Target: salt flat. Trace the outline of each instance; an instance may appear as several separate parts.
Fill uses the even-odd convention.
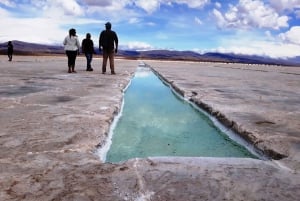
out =
[[[97,146],[101,146],[105,141],[114,115],[121,109],[122,91],[128,83],[138,65],[138,61],[116,59],[116,75],[100,74],[101,59],[97,56],[93,62],[94,72],[85,72],[85,58],[79,57],[76,64],[77,74],[67,74],[66,57],[51,57],[15,56],[13,62],[8,62],[6,56],[0,56],[0,109],[0,200],[153,200],[297,200],[300,196],[299,155],[300,107],[300,68],[294,67],[209,63],[179,62],[145,61],[187,98],[204,107],[228,126],[234,129],[263,151],[277,160],[264,161],[251,159],[193,158],[162,158],[134,159],[122,164],[110,164],[101,162],[95,152]]]

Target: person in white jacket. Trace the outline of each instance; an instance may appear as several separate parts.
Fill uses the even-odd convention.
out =
[[[64,48],[65,52],[66,50],[66,54],[68,58],[68,73],[76,73],[75,68],[75,63],[77,54],[79,54],[80,45],[79,40],[76,34],[76,30],[73,28],[69,30],[69,35],[65,37],[64,42],[63,40]]]

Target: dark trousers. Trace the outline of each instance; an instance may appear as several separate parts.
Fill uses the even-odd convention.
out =
[[[66,54],[68,58],[68,65],[69,69],[70,67],[74,68],[75,66],[75,62],[77,55],[77,51],[71,51],[67,50],[66,53]]]
[[[87,69],[90,69],[91,68],[91,64],[93,56],[93,54],[91,53],[85,53],[85,55],[87,62]]]
[[[8,53],[9,62],[10,61],[12,61],[12,53]]]
[[[102,73],[105,73],[106,71],[107,61],[109,58],[110,66],[111,73],[115,73],[114,68],[114,50],[103,50],[103,58],[102,69]]]

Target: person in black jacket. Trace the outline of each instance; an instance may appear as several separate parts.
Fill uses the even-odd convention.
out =
[[[11,41],[9,41],[7,45],[7,54],[10,62],[11,60],[12,62],[13,49],[13,45]]]
[[[99,49],[100,53],[102,50],[103,52],[102,73],[105,74],[106,72],[106,67],[108,58],[109,58],[110,64],[111,74],[115,74],[114,61],[114,54],[117,53],[118,49],[118,39],[117,34],[113,31],[111,29],[111,23],[109,22],[108,21],[105,25],[106,29],[101,32],[99,39]]]
[[[93,54],[95,53],[94,49],[94,45],[92,40],[91,39],[91,35],[92,34],[88,33],[87,32],[85,40],[84,38],[82,42],[82,51],[85,55],[87,62],[87,67],[86,71],[93,71],[93,68],[91,67],[92,57],[93,59]]]

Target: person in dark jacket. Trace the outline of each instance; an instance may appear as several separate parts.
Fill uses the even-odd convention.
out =
[[[81,47],[82,45],[82,51],[85,55],[87,62],[87,67],[86,71],[93,71],[93,68],[91,67],[92,57],[93,59],[93,54],[95,53],[94,49],[94,45],[92,40],[91,39],[91,35],[92,34],[88,33],[87,32],[85,40],[84,38],[82,42],[82,43]]]
[[[10,62],[11,60],[12,62],[13,50],[13,45],[11,41],[9,41],[7,45],[7,54]]]
[[[114,54],[117,53],[118,49],[118,39],[117,34],[113,31],[111,29],[111,23],[109,22],[108,21],[105,25],[106,30],[103,30],[100,35],[99,40],[99,49],[100,53],[102,50],[103,52],[102,73],[105,74],[106,72],[106,67],[108,59],[109,57],[111,74],[115,74],[114,61]]]

